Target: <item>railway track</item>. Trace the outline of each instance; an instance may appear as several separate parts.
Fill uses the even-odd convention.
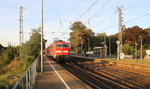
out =
[[[90,64],[98,68],[99,67],[105,66],[104,67],[107,68],[113,69],[117,71],[118,70],[129,72],[134,74],[143,76],[150,77],[150,73],[149,70],[141,69],[130,66],[129,68],[129,66],[121,65],[115,65],[111,64],[107,65],[104,66],[102,63],[98,63],[94,64]]]
[[[116,78],[112,76],[108,76],[107,74],[98,72],[97,70],[87,67],[89,66],[84,66],[80,64],[74,65],[76,64],[71,63],[67,63],[65,64],[61,64],[62,66],[76,76],[89,85],[93,88],[96,89],[140,89],[142,88],[138,86],[124,81],[118,78]]]
[[[108,64],[104,65],[101,63],[80,63],[92,69],[95,69],[98,73],[100,70],[100,73],[107,73],[109,75],[114,76],[123,80],[137,85],[143,88],[144,89],[149,89],[150,85],[149,86],[150,78],[150,72],[147,70],[143,69],[143,70],[139,68],[135,67],[137,66],[131,67],[133,66],[128,66],[122,65],[124,66],[120,65],[116,65]]]
[[[115,78],[120,79],[124,81],[128,82],[128,84],[131,84],[143,89],[149,89],[150,85],[149,86],[150,79],[148,70],[146,73],[146,70],[143,70],[142,69],[141,73],[143,71],[143,73],[142,73],[141,74],[139,69],[138,68],[136,72],[136,68],[132,67],[134,68],[130,67],[129,69],[125,67],[125,70],[123,65],[123,67],[122,67],[119,65],[116,66],[115,64],[115,66],[110,64],[104,64],[106,65],[99,63],[83,62],[79,63],[84,66],[85,67],[87,67],[84,69],[88,69],[87,68],[92,71],[96,73],[102,75],[100,74],[104,75],[102,74],[106,75],[105,74],[107,75],[105,76],[110,75],[107,77],[112,76],[112,79],[116,80],[115,79]],[[111,77],[109,78],[111,79]]]
[[[148,71],[141,70],[134,68],[124,66],[120,66],[116,65],[114,66],[107,66],[108,68],[112,68],[113,69],[125,71],[129,72],[140,75],[150,77],[150,72]]]

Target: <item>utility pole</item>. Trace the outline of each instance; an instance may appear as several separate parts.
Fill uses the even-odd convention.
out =
[[[19,25],[19,56],[21,56],[21,47],[24,41],[23,38],[24,40],[23,31],[23,6],[20,6],[20,12]]]
[[[106,33],[104,31],[104,55],[105,59],[107,55],[107,51],[106,40]]]
[[[142,36],[139,36],[141,41],[140,43],[141,43],[140,47],[141,45],[140,50],[140,55],[141,61],[143,59],[142,52],[142,46],[143,48],[142,42],[143,44],[142,40]]]
[[[109,38],[109,55],[111,58],[111,38]]]
[[[104,31],[104,45],[106,48],[106,33]]]
[[[137,45],[138,45],[136,41],[135,43],[135,60],[137,60]]]
[[[43,63],[43,0],[41,0],[41,72],[43,75],[44,71],[43,73],[44,68]]]
[[[88,38],[87,37],[88,41],[88,51],[90,51],[90,39]]]
[[[119,52],[120,47],[119,49],[120,41],[116,41],[117,47],[117,61],[119,61],[120,57],[120,53],[119,55],[120,51]]]
[[[118,23],[119,27],[118,25],[119,29],[119,44],[120,42],[119,47],[119,60],[121,58],[122,50],[122,24],[123,18],[122,20],[123,17],[122,16],[123,12],[122,14],[122,8],[118,8],[119,20],[119,25]]]

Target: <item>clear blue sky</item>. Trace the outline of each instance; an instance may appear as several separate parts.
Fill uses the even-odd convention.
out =
[[[118,26],[111,28],[110,27],[118,24],[118,18],[117,7],[119,7],[123,6],[123,11],[122,9],[123,15],[123,24],[127,27],[131,27],[137,25],[142,28],[146,28],[150,27],[150,4],[150,0],[110,0],[110,2],[102,9],[100,11],[97,15],[95,15],[93,19],[90,19],[96,12],[106,4],[109,0],[100,0],[84,15],[80,18],[79,17],[97,0],[44,0],[44,32],[45,36],[44,38],[48,40],[48,44],[50,44],[53,40],[53,38],[58,38],[67,40],[69,36],[68,37],[70,23],[73,23],[77,18],[84,23],[87,27],[87,28],[91,28],[95,33],[99,33],[106,32],[108,35],[117,33],[118,31]],[[18,45],[19,43],[19,8],[21,4],[25,9],[24,10],[24,30],[25,40],[27,41],[30,35],[26,33],[32,32],[31,31],[31,29],[36,27],[36,28],[40,26],[40,11],[41,3],[40,5],[41,0],[0,0],[0,44],[7,46],[8,42],[11,42],[12,45]],[[148,15],[133,21],[126,23],[125,22],[131,19],[142,16],[148,14]],[[63,35],[62,32],[66,34]],[[54,32],[56,33],[51,33]]]

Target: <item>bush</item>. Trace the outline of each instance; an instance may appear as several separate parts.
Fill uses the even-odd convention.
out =
[[[25,43],[21,46],[21,53],[20,57],[18,57],[19,51],[19,47],[7,47],[7,49],[3,52],[2,53],[1,55],[0,53],[0,69],[3,69],[1,70],[0,71],[0,89],[12,89],[13,86],[18,80],[22,75],[24,72],[31,64],[37,57],[39,55],[40,49],[40,40],[41,42],[40,37],[41,37],[39,33],[39,31],[35,30],[33,30],[33,32],[30,38],[30,40]],[[15,64],[16,63],[18,64]],[[9,65],[6,65],[7,64]]]
[[[144,49],[143,48],[142,53],[143,59],[146,54],[146,50]],[[137,53],[137,57],[140,58],[141,54],[141,50],[138,50]]]
[[[133,47],[128,44],[124,44],[122,48],[123,52],[127,55],[133,55],[135,51]]]
[[[12,61],[17,55],[18,57],[17,53],[18,55],[18,49],[14,47],[8,46],[10,47],[6,47],[8,48],[1,54],[0,55],[0,68],[1,68]]]

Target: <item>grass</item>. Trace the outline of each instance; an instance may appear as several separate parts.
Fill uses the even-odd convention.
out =
[[[17,58],[15,58],[11,63],[3,67],[0,71],[0,88],[3,86],[8,87],[13,85],[17,82],[15,81],[18,81],[19,77],[20,78],[24,71],[23,68],[23,61],[21,59]]]

